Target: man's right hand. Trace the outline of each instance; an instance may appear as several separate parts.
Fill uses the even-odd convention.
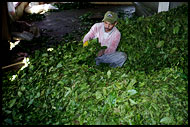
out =
[[[88,41],[87,41],[83,43],[83,47],[89,46],[88,45]]]

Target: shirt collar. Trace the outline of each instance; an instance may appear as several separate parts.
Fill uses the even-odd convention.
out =
[[[112,30],[108,32],[105,32],[105,28],[103,26],[104,32],[105,33],[106,33],[110,35],[115,29],[115,25]]]

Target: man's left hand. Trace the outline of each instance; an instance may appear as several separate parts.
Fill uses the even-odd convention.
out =
[[[104,54],[105,50],[106,49],[103,49],[98,52],[98,57],[102,56]]]

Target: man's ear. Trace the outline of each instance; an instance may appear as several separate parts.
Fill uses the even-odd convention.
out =
[[[113,24],[116,25],[118,23],[116,22]]]

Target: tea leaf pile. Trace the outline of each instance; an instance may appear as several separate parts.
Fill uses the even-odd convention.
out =
[[[12,76],[15,72],[4,72],[2,78],[3,83],[2,88],[2,121],[3,125],[91,125],[188,125],[188,82],[187,77],[188,47],[188,7],[184,5],[166,12],[162,12],[149,17],[141,17],[134,19],[120,19],[117,27],[120,31],[122,35],[118,50],[127,53],[128,58],[123,67],[111,68],[106,64],[101,64],[100,66],[96,66],[94,58],[96,57],[98,51],[101,47],[97,49],[98,45],[97,41],[91,41],[87,47],[83,48],[82,43],[71,40],[66,43],[61,41],[58,46],[53,46],[51,51],[44,48],[37,50],[34,54],[30,56],[30,63],[28,67],[15,73],[18,76]]]

